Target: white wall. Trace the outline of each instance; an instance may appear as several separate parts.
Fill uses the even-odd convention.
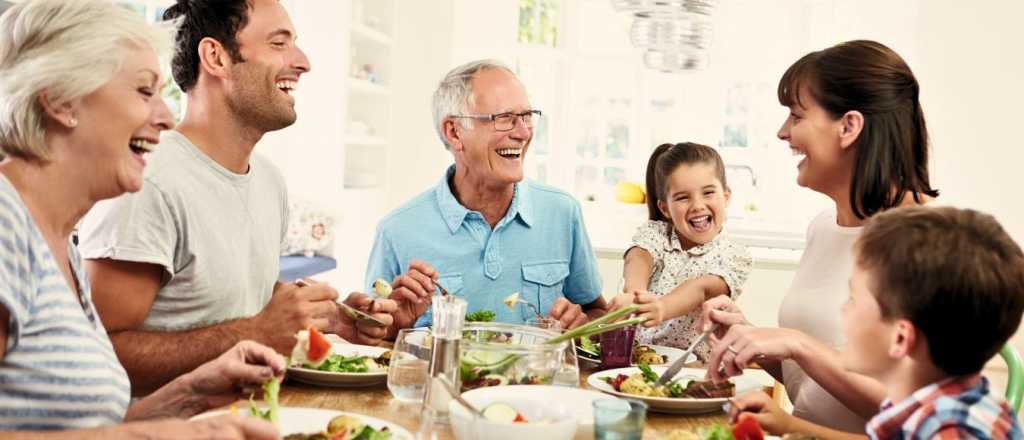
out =
[[[1024,28],[1017,23],[1024,14],[1024,3],[1012,0],[966,3],[947,1],[930,1],[921,10],[918,23],[920,31],[918,41],[919,65],[913,65],[922,85],[922,101],[934,147],[933,170],[937,187],[942,191],[941,200],[945,203],[982,210],[993,214],[1019,243],[1024,243],[1024,207],[1017,189],[1021,188],[1021,166],[1024,162],[1024,143],[1016,129],[1023,127],[1024,80]],[[1024,352],[1024,332],[1019,331],[1012,340],[1015,346]]]
[[[1024,205],[1020,204],[1021,166],[1024,162],[1024,143],[1016,130],[1024,126],[1024,84],[1024,27],[1020,26],[1019,19],[1024,16],[1024,2],[1012,0],[991,1],[966,4],[947,0],[930,2],[920,10],[918,48],[921,63],[911,66],[919,72],[922,88],[922,100],[934,146],[934,174],[944,202],[984,210],[996,216],[1020,244],[1024,242]]]
[[[388,184],[388,203],[395,208],[438,182],[446,168],[453,163],[452,157],[438,138],[433,126],[431,101],[432,93],[445,73],[460,64],[481,58],[503,58],[515,47],[515,21],[506,18],[516,17],[518,4],[515,0],[442,0],[426,2],[400,2],[397,11],[396,59],[401,71],[416,73],[397,77],[394,92],[396,99],[393,154],[389,158],[391,171]]]
[[[297,42],[310,59],[311,70],[300,78],[295,96],[298,119],[291,127],[266,134],[257,147],[257,152],[267,156],[276,163],[287,178],[290,193],[303,197],[337,212],[342,210],[340,199],[343,157],[342,145],[345,116],[345,91],[343,79],[346,78],[348,37],[335,26],[338,21],[349,15],[349,1],[314,2],[295,0],[284,0],[284,4],[290,14],[298,35]]]

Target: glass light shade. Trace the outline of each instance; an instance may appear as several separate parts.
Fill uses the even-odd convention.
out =
[[[668,73],[699,70],[705,68],[708,63],[708,53],[705,51],[683,50],[677,51],[664,51],[655,49],[651,49],[644,52],[643,58],[645,66],[652,69]]]
[[[712,25],[709,17],[690,14],[672,18],[649,18],[637,16],[632,24],[630,34],[631,43],[636,47],[647,49],[658,49],[669,50],[675,48],[689,48],[704,50],[710,48],[712,38]]]
[[[669,16],[692,13],[710,16],[718,0],[611,0],[612,5],[615,10],[632,14],[642,13],[661,16]]]

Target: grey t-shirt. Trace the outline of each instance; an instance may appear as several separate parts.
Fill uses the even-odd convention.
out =
[[[252,154],[248,174],[239,175],[227,170],[200,151],[183,135],[175,131],[164,132],[158,148],[149,157],[142,191],[97,203],[80,224],[80,250],[85,259],[109,259],[156,264],[164,268],[162,286],[143,325],[146,330],[181,330],[254,315],[268,303],[279,271],[279,258],[287,225],[288,206],[285,182],[279,170],[263,156]]]

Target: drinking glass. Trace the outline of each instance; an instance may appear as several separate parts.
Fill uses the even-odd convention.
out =
[[[636,326],[628,326],[606,332],[599,335],[601,347],[601,369],[615,368],[628,367],[632,364],[632,352],[636,331]]]
[[[595,440],[640,440],[643,435],[643,431],[646,415],[647,405],[641,401],[629,399],[597,399],[592,402],[594,419],[594,426]]]
[[[580,374],[578,361],[576,353],[575,341],[571,340],[567,345],[561,360],[560,366],[552,379],[552,385],[574,387],[578,387],[580,380]],[[549,317],[534,317],[527,320],[526,324],[535,327],[552,330],[562,334],[561,322],[556,319]]]
[[[392,395],[401,402],[420,403],[423,399],[428,376],[430,360],[432,351],[429,342],[430,331],[426,328],[418,328],[416,329],[401,329],[396,337],[387,376],[387,386]]]

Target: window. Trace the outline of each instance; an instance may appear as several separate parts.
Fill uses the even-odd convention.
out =
[[[729,212],[731,226],[756,223],[759,230],[773,230],[787,236],[802,236],[808,221],[829,203],[821,195],[795,186],[796,166],[785,144],[775,136],[788,111],[777,103],[775,89],[779,77],[790,63],[814,48],[810,26],[813,3],[786,3],[786,8],[772,2],[737,5],[721,2],[715,20],[715,42],[711,49],[709,66],[701,71],[667,74],[644,68],[640,50],[630,46],[630,16],[614,11],[609,1],[592,0],[564,2],[545,24],[552,29],[537,31],[543,0],[520,0],[518,69],[535,107],[545,110],[545,124],[537,131],[527,164],[529,177],[569,191],[581,201],[590,201],[605,214],[594,217],[638,217],[643,211],[614,202],[614,187],[623,180],[643,184],[646,164],[651,150],[660,143],[691,141],[716,147],[727,164],[727,179],[734,193]],[[588,218],[588,223],[605,220]]]
[[[519,10],[518,42],[525,44],[555,47],[557,43],[560,15],[561,0],[521,0]]]

